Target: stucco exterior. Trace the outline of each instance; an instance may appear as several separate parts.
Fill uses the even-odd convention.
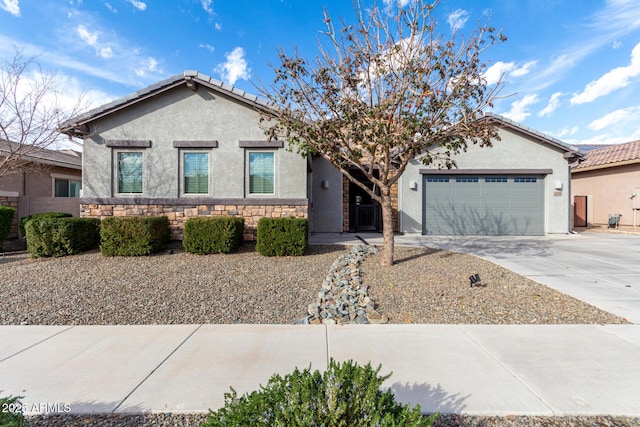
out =
[[[91,112],[63,128],[63,132],[78,136],[86,129],[84,148],[82,216],[101,217],[115,215],[150,215],[167,214],[170,218],[174,238],[181,239],[183,223],[190,217],[225,213],[245,217],[246,238],[253,238],[257,221],[262,216],[307,216],[307,161],[280,141],[268,142],[260,125],[260,106],[243,93],[199,73],[185,72],[184,76],[179,75]],[[184,194],[181,157],[183,152],[208,152],[208,192],[204,194]],[[274,152],[274,191],[270,194],[249,194],[248,158],[251,152]],[[122,152],[142,152],[142,192],[135,194],[118,193],[117,155]]]
[[[481,147],[477,145],[469,145],[467,151],[454,157],[457,165],[457,171],[471,170],[495,171],[496,175],[508,170],[533,171],[545,170],[544,175],[544,233],[567,233],[569,229],[569,209],[570,181],[569,164],[564,154],[569,150],[548,143],[540,138],[521,132],[513,127],[504,127],[499,130],[500,141],[494,141],[492,147]],[[421,187],[423,183],[421,170],[428,169],[416,158],[408,167],[399,182],[400,230],[409,233],[422,233],[423,192]],[[437,167],[431,169],[437,172]]]
[[[55,179],[80,182],[82,178],[80,153],[72,153],[61,151],[43,149],[24,158],[34,162],[27,165],[24,169],[2,177],[0,181],[0,205],[11,206],[17,210],[9,237],[15,237],[19,234],[17,225],[20,219],[29,215],[48,212],[61,212],[68,213],[74,216],[80,216],[80,206],[79,197],[55,197]]]
[[[587,196],[587,226],[593,226],[608,225],[609,215],[621,214],[619,225],[632,226],[634,219],[634,207],[640,210],[640,163],[582,171],[573,171],[572,176],[572,196]],[[636,221],[640,222],[640,213],[636,213]],[[638,196],[632,197],[633,192],[637,192]]]

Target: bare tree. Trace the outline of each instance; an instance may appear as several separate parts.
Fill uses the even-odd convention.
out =
[[[418,158],[426,165],[450,168],[455,166],[454,155],[464,151],[469,143],[490,146],[492,138],[498,139],[497,130],[486,120],[480,120],[484,111],[497,98],[502,82],[489,86],[483,76],[486,66],[481,56],[485,50],[494,45],[506,41],[506,37],[486,23],[479,23],[467,38],[454,30],[449,38],[436,32],[437,23],[432,14],[439,2],[411,1],[404,7],[398,2],[391,8],[372,7],[365,9],[358,0],[353,0],[357,19],[353,26],[341,20],[340,31],[336,30],[333,21],[325,10],[326,29],[319,43],[319,54],[311,61],[299,56],[297,51],[291,56],[281,49],[273,83],[260,91],[272,103],[273,115],[263,117],[264,130],[270,138],[285,138],[304,155],[318,155],[332,163],[349,180],[362,188],[381,205],[384,241],[382,264],[393,265],[394,243],[392,189],[412,159]],[[379,189],[379,194],[355,178],[354,171],[360,172]]]
[[[82,95],[74,105],[66,108],[62,105],[62,90],[58,85],[57,76],[43,71],[34,57],[25,58],[21,50],[17,50],[11,59],[0,61],[0,177],[30,168],[41,167],[32,161],[40,151],[49,147],[60,138],[58,128],[67,118],[77,115],[83,106]]]

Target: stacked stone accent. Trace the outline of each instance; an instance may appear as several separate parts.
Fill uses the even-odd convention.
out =
[[[0,206],[6,206],[15,209],[15,213],[12,225],[9,233],[9,237],[12,238],[18,236],[18,221],[19,223],[18,214],[18,197],[4,196],[0,196]]]
[[[189,218],[198,217],[233,216],[243,217],[245,221],[244,240],[251,241],[255,240],[257,232],[257,223],[261,217],[288,217],[307,218],[308,212],[308,205],[267,205],[253,204],[249,205],[235,204],[218,204],[180,205],[150,204],[139,205],[135,204],[81,204],[81,216],[103,219],[107,217],[132,216],[168,216],[173,240],[183,240],[184,234],[184,224]]]

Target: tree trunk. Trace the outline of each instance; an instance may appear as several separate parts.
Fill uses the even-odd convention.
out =
[[[394,237],[393,214],[390,191],[390,187],[380,187],[382,201],[381,205],[383,232],[383,245],[381,261],[381,265],[386,266],[391,266],[394,262]]]

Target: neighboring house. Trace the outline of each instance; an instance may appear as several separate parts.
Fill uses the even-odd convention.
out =
[[[579,227],[608,225],[610,216],[620,214],[619,225],[633,226],[634,214],[640,216],[634,209],[640,209],[640,140],[587,151],[583,159],[572,166],[572,193],[574,204],[574,226]]]
[[[83,196],[81,200],[81,216],[100,217],[131,215],[168,215],[173,237],[181,240],[184,220],[197,216],[234,215],[245,217],[245,238],[254,238],[258,218],[288,216],[309,218],[311,232],[380,231],[380,209],[363,190],[343,177],[337,169],[320,157],[305,159],[279,141],[267,141],[259,122],[261,112],[269,112],[266,103],[258,98],[195,71],[187,71],[77,117],[61,127],[63,133],[84,139]],[[406,171],[394,188],[395,231],[429,234],[507,234],[540,235],[547,233],[565,233],[569,231],[569,160],[581,156],[559,141],[498,116],[488,115],[483,120],[492,120],[500,129],[501,139],[491,149],[472,146],[456,158],[459,169],[444,171],[426,168],[417,160]]]
[[[15,172],[0,178],[0,205],[10,206],[16,209],[17,214],[9,237],[16,237],[18,232],[17,224],[20,218],[36,213],[51,212],[65,212],[79,217],[80,206],[79,201],[82,177],[82,153],[72,150],[59,150],[39,149],[21,157],[24,166]],[[0,144],[0,157],[7,154],[9,150],[8,143],[3,140]],[[11,150],[16,152],[17,144],[11,143],[15,147]]]

